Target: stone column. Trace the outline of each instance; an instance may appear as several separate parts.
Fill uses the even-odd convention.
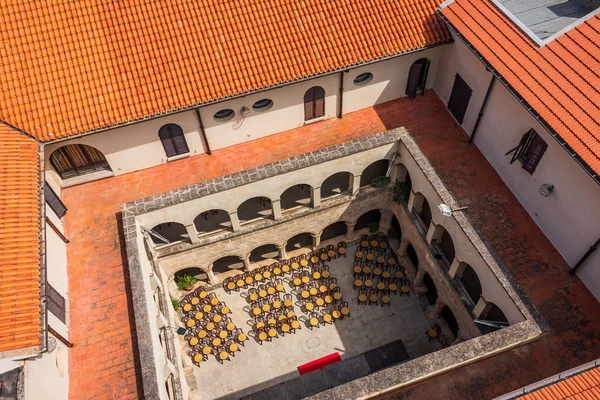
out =
[[[458,278],[460,278],[465,268],[465,264],[458,261],[459,260],[455,257],[450,267],[448,274],[451,279]]]
[[[321,203],[321,187],[315,187],[311,189],[311,199],[312,207],[315,208],[320,207]]]
[[[480,296],[480,297],[475,306],[472,313],[475,318],[485,318],[485,317],[490,309],[491,308],[491,304],[487,302],[483,296]]]
[[[404,239],[402,239],[400,245],[400,246],[397,251],[397,255],[400,256],[406,256],[406,253],[408,246],[410,242],[408,240]]]
[[[287,242],[282,243],[284,244],[277,245],[277,247],[279,251],[279,256],[280,260],[284,260],[288,258],[287,257],[286,246]]]
[[[438,300],[437,300],[433,310],[433,316],[436,318],[440,318],[442,313],[442,312],[446,306],[444,303],[440,302],[439,297]]]
[[[423,280],[426,273],[426,271],[422,269],[417,270],[417,274],[414,281],[414,287],[422,287],[423,285]]]
[[[387,235],[387,233],[391,226],[391,223],[393,215],[392,211],[388,210],[384,210],[381,215],[379,226],[379,231],[385,235]]]
[[[346,224],[347,229],[345,237],[345,239],[349,241],[353,240],[354,236],[354,227],[356,223],[354,222],[345,222]]]
[[[439,240],[443,233],[443,227],[437,225],[432,221],[431,220],[429,228],[427,232],[426,239],[427,243],[430,244],[435,241]]]
[[[350,189],[352,196],[354,196],[358,194],[360,187],[360,185],[361,175],[355,175],[352,180],[350,187]]]
[[[311,234],[313,241],[313,251],[316,251],[320,245],[321,237],[322,232],[319,232],[315,234],[311,233]]]
[[[412,212],[413,209],[416,209],[418,213],[422,210],[422,206],[424,197],[421,195],[416,195],[412,189],[411,190],[407,205],[409,212]]]
[[[271,202],[272,206],[272,211],[274,220],[280,220],[282,217],[281,203],[280,199],[276,199]]]
[[[241,230],[241,226],[239,218],[237,212],[232,212],[228,214],[232,225],[232,228],[233,232],[238,232]]]
[[[250,255],[248,255],[244,257],[242,261],[243,261],[244,269],[245,271],[249,271],[250,269],[250,259],[249,261]]]
[[[185,228],[189,236],[190,241],[194,244],[199,242],[199,240],[198,233],[194,224],[192,223],[193,224],[186,225]]]
[[[208,277],[209,283],[212,285],[217,283],[217,280],[212,270],[213,266],[212,263],[206,271],[206,273]]]

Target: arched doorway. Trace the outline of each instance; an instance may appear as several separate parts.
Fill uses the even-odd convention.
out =
[[[310,206],[311,202],[311,186],[307,184],[297,184],[286,189],[280,196],[281,206],[282,211],[285,210],[301,206]]]
[[[305,121],[308,121],[325,116],[325,91],[322,87],[316,86],[309,89],[305,92],[304,99],[304,103]]]
[[[407,247],[407,248],[406,252],[409,259],[417,271],[419,268],[419,262],[417,254],[412,244],[409,243]]]
[[[370,231],[373,229],[370,229],[376,225],[378,229],[381,216],[381,211],[377,209],[376,210],[372,210],[365,213],[361,216],[358,219],[355,226],[355,231],[365,228],[369,227]]]
[[[418,94],[420,94],[424,92],[426,85],[428,70],[430,62],[427,58],[421,58],[413,63],[410,68],[408,76],[406,89],[405,94],[409,97],[414,98]]]
[[[198,233],[201,234],[206,234],[215,231],[226,229],[231,230],[231,223],[228,212],[224,210],[214,209],[213,210],[205,211],[199,214],[194,220],[194,224]]]
[[[476,272],[470,265],[465,263],[463,271],[460,280],[471,299],[474,304],[478,302],[480,297],[482,293],[482,287],[480,281]]]
[[[377,160],[365,168],[361,174],[360,185],[361,188],[371,185],[377,178],[382,178],[386,175],[388,168],[389,164],[389,160],[385,159],[381,160]]]
[[[455,255],[455,250],[452,238],[446,229],[444,229],[440,242],[440,248],[442,252],[448,263],[452,263],[454,259]]]
[[[242,203],[238,208],[238,217],[241,222],[250,221],[259,218],[268,218],[272,216],[272,211],[271,200],[266,197],[255,197],[247,200]]]
[[[152,229],[154,232],[168,240],[170,242],[174,242],[182,240],[188,237],[187,232],[183,224],[178,223],[174,222],[167,222],[155,226]],[[153,242],[158,245],[166,244],[165,242],[154,236],[150,235]]]
[[[349,172],[340,172],[330,176],[322,183],[321,188],[321,198],[324,199],[337,195],[344,193],[348,193],[352,176]]]
[[[312,234],[304,232],[296,235],[289,239],[286,244],[285,248],[286,252],[288,252],[304,248],[312,249],[312,242],[313,244]]]
[[[244,267],[243,262],[238,256],[226,256],[216,260],[213,264],[212,270],[215,275],[233,270],[239,270]]]
[[[266,244],[256,248],[251,252],[250,257],[250,262],[260,262],[266,260],[276,260],[279,256],[279,251],[276,245],[272,244]]]
[[[61,179],[66,179],[91,173],[101,171],[112,171],[104,155],[98,150],[88,145],[76,144],[69,144],[56,149],[50,156],[50,163],[56,172],[60,175]]]
[[[347,230],[346,223],[343,221],[338,221],[326,227],[323,231],[321,235],[321,242],[331,239],[335,237],[346,235],[345,234]]]
[[[423,281],[423,285],[426,287],[427,291],[426,296],[428,300],[429,304],[434,305],[436,304],[438,296],[437,289],[433,280],[427,272],[424,276]]]

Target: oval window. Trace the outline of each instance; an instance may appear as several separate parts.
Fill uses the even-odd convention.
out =
[[[220,122],[221,122],[227,121],[233,118],[235,114],[233,110],[231,109],[224,109],[219,111],[214,114],[214,119]]]
[[[269,99],[261,99],[254,103],[252,107],[255,111],[259,111],[260,112],[265,111],[269,109],[273,106],[273,101]]]
[[[369,72],[368,72],[358,75],[354,80],[354,84],[359,85],[364,85],[369,83],[373,78],[373,74]]]

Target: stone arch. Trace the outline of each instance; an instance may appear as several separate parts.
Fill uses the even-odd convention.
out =
[[[402,231],[401,226],[398,219],[395,214],[393,214],[391,220],[391,224],[389,229],[387,233],[390,238],[392,239],[401,240],[402,238]]]
[[[406,249],[406,254],[416,270],[420,269],[419,268],[419,259],[416,251],[413,245],[409,242]]]
[[[338,221],[331,224],[324,228],[321,234],[321,241],[328,240],[338,236],[345,236],[347,229],[345,221]]]
[[[215,275],[228,272],[232,270],[239,270],[243,269],[244,265],[242,257],[235,255],[228,255],[219,258],[212,263],[212,270]]]
[[[509,323],[508,319],[502,310],[495,304],[491,302],[488,302],[488,306],[489,308],[485,313],[483,316],[483,320],[484,319],[495,322],[500,322],[508,324]]]
[[[450,234],[447,230],[442,228],[443,230],[439,242],[439,246],[442,253],[447,261],[449,265],[453,262],[455,255],[456,249],[455,251],[454,243]]]
[[[429,304],[434,305],[438,302],[438,291],[434,281],[429,272],[425,271],[423,274],[422,284],[426,289],[425,294],[428,300]]]
[[[197,231],[200,235],[222,230],[232,230],[231,221],[228,212],[222,209],[213,209],[199,213],[194,220],[194,224]]]
[[[68,144],[55,149],[50,156],[49,161],[52,167],[59,175],[62,179],[66,179],[100,171],[112,171],[110,166],[103,153],[91,146],[82,144]]]
[[[340,194],[349,193],[354,176],[352,173],[346,171],[342,171],[329,176],[321,184],[321,198],[324,199]]]
[[[281,193],[280,198],[280,202],[282,211],[302,206],[306,207],[310,206],[311,202],[312,192],[312,186],[308,184],[296,184],[291,186]]]
[[[177,271],[173,274],[173,279],[176,285],[179,276],[180,277],[186,274],[191,275],[199,281],[202,281],[208,284],[209,280],[208,275],[205,268],[198,266],[193,267],[188,267],[181,269]]]
[[[153,231],[171,242],[181,241],[189,237],[185,227],[183,224],[175,222],[166,222],[157,225],[152,228]],[[165,242],[150,234],[151,239],[155,244],[160,245],[166,244]]]
[[[261,262],[267,260],[275,260],[279,258],[279,250],[278,245],[270,243],[264,244],[256,247],[251,251],[249,256],[250,262]]]
[[[246,200],[239,205],[237,209],[238,217],[240,222],[244,222],[251,221],[258,218],[272,218],[273,212],[272,213],[271,199],[267,197],[263,196],[258,196]]]
[[[459,323],[455,316],[454,312],[452,310],[449,306],[445,305],[442,310],[440,316],[448,326],[450,330],[454,337],[449,341],[453,342],[459,335]]]
[[[379,224],[382,214],[380,209],[376,208],[365,212],[356,220],[354,229],[357,231],[364,228],[368,227],[368,224],[373,221]]]
[[[360,182],[360,188],[370,185],[375,178],[386,175],[389,165],[390,160],[386,159],[382,159],[374,162],[367,166],[362,172]]]
[[[307,232],[302,232],[296,234],[287,240],[285,247],[286,252],[294,251],[303,248],[308,248],[312,250],[313,238],[313,233]]]
[[[482,294],[482,287],[481,282],[475,270],[467,263],[461,262],[458,267],[460,272],[458,276],[465,290],[475,305],[477,303]]]

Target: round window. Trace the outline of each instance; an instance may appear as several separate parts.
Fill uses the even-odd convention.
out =
[[[255,111],[259,111],[260,112],[265,111],[269,109],[273,106],[273,101],[269,99],[261,99],[254,103],[252,107]]]
[[[369,83],[373,78],[373,74],[369,72],[368,72],[358,75],[354,80],[354,84],[359,85],[365,85]]]
[[[233,110],[231,109],[224,109],[219,111],[214,114],[214,119],[220,122],[221,122],[227,121],[233,118],[235,114]]]

